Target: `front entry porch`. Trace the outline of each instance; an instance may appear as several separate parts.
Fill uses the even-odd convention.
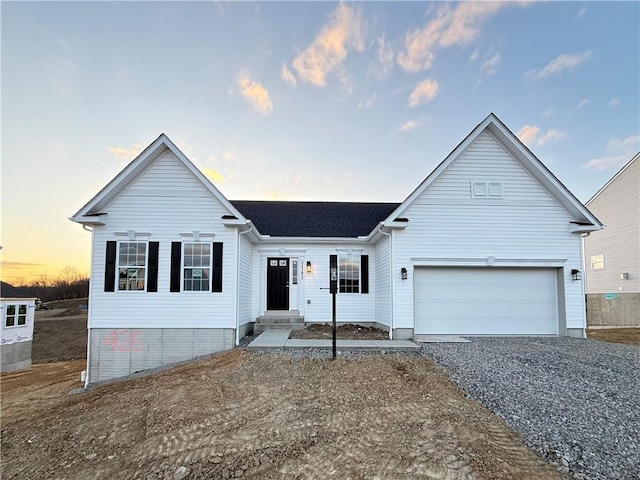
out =
[[[304,328],[304,318],[298,310],[291,310],[287,311],[281,310],[267,310],[263,316],[257,317],[254,327],[254,333],[258,334],[268,330],[285,330],[289,331],[296,330],[300,330]]]

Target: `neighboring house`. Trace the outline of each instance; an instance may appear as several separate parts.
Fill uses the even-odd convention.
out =
[[[35,305],[35,298],[2,297],[0,301],[1,322],[0,329],[0,372],[4,373],[31,368],[32,341],[33,337]]]
[[[405,201],[400,204],[228,201],[163,133],[71,219],[93,230],[89,318],[89,339],[87,384],[233,347],[266,317],[297,317],[308,323],[331,321],[330,266],[337,266],[340,287],[337,297],[337,321],[374,325],[389,331],[390,338],[406,339],[428,334],[491,335],[565,335],[584,337],[586,325],[583,284],[572,278],[572,270],[581,270],[581,234],[601,229],[602,225],[492,113],[463,140]]]
[[[584,239],[586,280],[587,318],[589,327],[640,327],[640,154],[637,154],[585,204],[607,227],[602,231],[593,233]]]

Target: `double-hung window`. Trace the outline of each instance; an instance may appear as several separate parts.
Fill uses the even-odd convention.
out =
[[[184,243],[183,272],[183,291],[210,291],[210,285],[212,261],[211,243],[205,243],[195,242],[193,243]]]
[[[27,313],[27,304],[10,304],[6,306],[5,323],[5,327],[9,327],[22,326],[26,325]]]
[[[338,275],[339,293],[360,293],[360,255],[338,255]]]
[[[338,281],[338,293],[356,293],[369,294],[369,259],[368,255],[351,254],[330,255],[330,270],[337,267]]]
[[[147,242],[119,242],[118,267],[119,277],[118,286],[118,290],[137,291],[145,291],[147,260]]]

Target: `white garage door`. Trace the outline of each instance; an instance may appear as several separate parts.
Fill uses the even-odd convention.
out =
[[[556,270],[532,268],[493,268],[417,267],[414,274],[415,302],[415,334],[519,335],[532,334],[558,334]]]

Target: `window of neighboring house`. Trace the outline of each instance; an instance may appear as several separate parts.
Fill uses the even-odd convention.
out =
[[[360,293],[360,255],[339,255],[338,260],[338,275],[339,293]]]
[[[119,278],[118,289],[128,291],[145,291],[147,259],[147,246],[146,242],[119,242],[118,266]]]
[[[604,269],[604,254],[598,254],[600,255],[595,255],[591,256],[591,269],[593,270]]]
[[[22,326],[26,325],[27,311],[27,304],[21,304],[17,305],[13,304],[14,305],[7,305],[6,313],[5,318],[5,327],[9,327]]]
[[[210,291],[210,279],[212,256],[210,243],[184,243],[183,272],[183,291]]]

